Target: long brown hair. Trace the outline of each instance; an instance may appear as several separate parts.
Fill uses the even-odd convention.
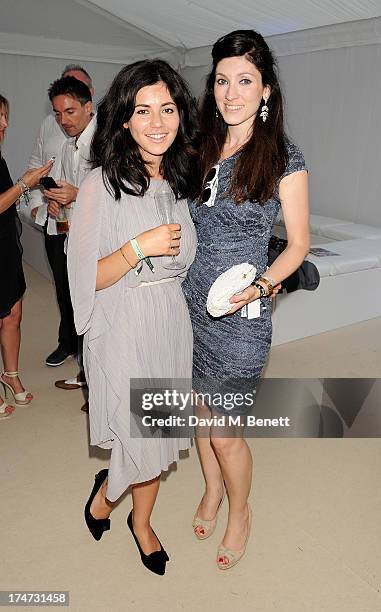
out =
[[[214,88],[216,68],[219,61],[228,57],[244,56],[255,65],[261,74],[263,85],[270,85],[271,93],[267,103],[269,114],[265,123],[259,118],[254,122],[252,135],[242,148],[234,168],[230,194],[237,204],[248,200],[263,203],[272,197],[278,180],[285,170],[288,159],[286,140],[283,121],[283,102],[274,58],[266,42],[260,34],[252,30],[236,30],[222,37],[215,43],[212,50],[213,66],[207,80],[201,107],[201,137],[200,158],[202,184],[211,167],[219,160],[227,135],[227,126],[217,109],[214,96]],[[198,189],[201,195],[203,185]]]

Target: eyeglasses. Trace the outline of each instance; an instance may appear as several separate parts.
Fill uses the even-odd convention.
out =
[[[209,207],[214,206],[218,185],[219,164],[217,164],[211,168],[206,177],[205,182],[205,186],[201,198],[201,203]]]

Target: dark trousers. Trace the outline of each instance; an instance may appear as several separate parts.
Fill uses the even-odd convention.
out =
[[[52,235],[47,234],[46,224],[44,230],[46,252],[53,275],[55,286],[57,300],[61,318],[59,328],[58,344],[66,351],[71,354],[77,353],[78,347],[78,337],[75,329],[73,311],[70,295],[67,270],[67,259],[64,250],[64,246],[66,234]]]

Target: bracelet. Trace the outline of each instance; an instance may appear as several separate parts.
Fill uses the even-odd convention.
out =
[[[134,238],[130,240],[131,245],[136,255],[139,259],[139,261],[145,260],[143,261],[145,261],[153,274],[155,271],[154,267],[149,257],[146,257],[142,251],[136,239],[137,238]],[[139,271],[138,274],[141,270],[141,267]]]
[[[120,247],[119,250],[121,253],[123,257],[130,267],[132,269],[134,269],[135,268],[137,264],[135,264],[135,266],[132,265],[127,258],[122,249],[122,247]],[[137,263],[139,263],[138,261]]]
[[[262,278],[267,280],[271,283],[274,288],[277,283],[277,282],[269,276],[265,274],[261,276],[263,277]]]
[[[21,190],[20,198],[18,199],[23,200],[24,200],[25,204],[28,205],[30,201],[30,189],[26,182],[20,177],[16,182],[19,186]]]
[[[258,280],[262,281],[266,285],[267,289],[267,298],[269,295],[270,297],[273,292],[275,281],[271,281],[273,280],[264,276],[261,276]]]
[[[24,193],[24,190],[23,186],[19,180],[17,181],[16,181],[15,185],[19,186],[19,187],[21,190],[20,197],[22,197]]]
[[[260,299],[264,297],[267,297],[267,295],[265,287],[256,281],[251,284],[258,289],[260,293]]]
[[[20,177],[17,181],[16,183],[19,184],[20,187],[22,191],[21,195],[22,195],[26,192],[29,192],[30,190],[30,189],[26,182]]]

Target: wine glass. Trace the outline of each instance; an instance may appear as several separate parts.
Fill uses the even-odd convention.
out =
[[[176,203],[176,199],[172,190],[168,184],[164,180],[162,184],[155,193],[155,200],[157,212],[162,223],[165,224],[170,224],[175,223],[174,218],[174,208]],[[163,267],[164,269],[178,270],[184,268],[184,266],[173,254],[168,262],[166,264],[167,258],[164,260]]]

